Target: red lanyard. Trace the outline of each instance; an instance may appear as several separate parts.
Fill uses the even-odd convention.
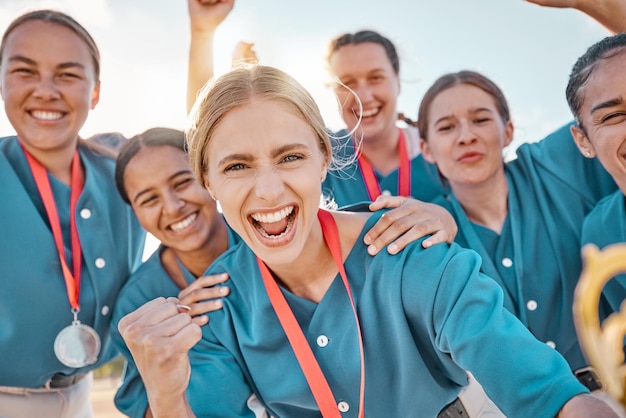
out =
[[[27,150],[23,149],[33,175],[49,219],[53,235],[59,256],[71,306],[74,311],[79,311],[80,278],[82,254],[80,242],[76,226],[75,213],[77,202],[83,187],[80,157],[76,150],[73,156],[71,170],[70,225],[73,274],[71,273],[65,259],[65,247],[57,209],[46,169]]]
[[[408,197],[411,192],[411,186],[410,161],[403,129],[399,129],[398,150],[399,163],[398,178],[398,195]],[[373,201],[382,194],[372,166],[362,153],[358,151],[357,158],[370,200]]]
[[[336,401],[328,383],[294,315],[285,298],[264,262],[257,257],[257,260],[270,301],[286,334],[319,408],[324,418],[334,418],[341,417]],[[318,218],[321,224],[324,237],[338,268],[349,297],[356,323],[359,341],[361,371],[360,376],[359,417],[363,418],[365,374],[363,344],[360,325],[353,298],[344,268],[338,231],[334,218],[328,211],[318,210]]]

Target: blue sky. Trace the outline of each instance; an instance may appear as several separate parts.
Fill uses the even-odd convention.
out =
[[[440,75],[446,72],[470,69],[481,71],[499,84],[509,99],[518,142],[537,140],[571,118],[563,94],[571,66],[587,47],[608,34],[604,28],[578,11],[544,8],[519,0],[389,0],[384,2],[367,0],[236,0],[235,9],[217,32],[216,68],[218,73],[227,70],[232,49],[238,40],[254,41],[262,63],[282,68],[297,78],[316,97],[329,127],[340,128],[341,123],[332,94],[325,86],[327,79],[324,59],[327,42],[337,34],[367,28],[380,31],[395,42],[400,52],[402,88],[398,109],[414,118],[422,93]],[[52,7],[68,12],[85,25],[95,38],[103,54],[101,102],[92,113],[82,132],[85,137],[97,132],[118,131],[130,136],[153,126],[185,127],[185,83],[189,35],[186,0],[0,0],[0,31],[21,11],[35,7]],[[0,118],[0,136],[14,134],[3,112]]]

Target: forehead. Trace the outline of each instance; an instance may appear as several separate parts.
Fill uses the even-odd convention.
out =
[[[3,61],[15,56],[38,59],[48,59],[60,62],[76,62],[86,66],[92,66],[90,50],[86,43],[77,33],[61,24],[39,20],[30,20],[24,22],[11,31],[6,39],[3,55]]]
[[[349,44],[341,47],[331,55],[329,62],[332,72],[339,78],[363,73],[367,73],[376,70],[382,70],[390,72],[395,72],[383,46],[377,43],[368,42],[364,42],[359,44]]]
[[[449,113],[473,111],[486,108],[491,109],[495,108],[495,99],[489,94],[480,88],[469,84],[457,84],[438,93],[433,100],[430,106],[431,119],[437,115]]]
[[[188,156],[181,150],[168,145],[161,146],[143,146],[129,161],[124,171],[124,179],[127,184],[149,183],[157,181],[161,178],[169,178],[174,174],[184,170],[190,170]]]
[[[613,52],[609,57],[598,61],[590,76],[581,89],[581,96],[583,100],[582,108],[591,108],[599,103],[608,101],[620,97],[626,99],[626,47],[623,47]]]
[[[237,153],[242,154],[249,154],[271,150],[282,145],[299,143],[308,146],[316,146],[317,142],[314,130],[304,119],[282,103],[272,100],[253,99],[248,103],[238,107],[225,114],[212,134],[209,144],[208,161],[218,162],[226,155]]]

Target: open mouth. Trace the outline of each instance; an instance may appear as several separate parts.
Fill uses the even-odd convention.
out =
[[[288,206],[276,212],[268,213],[254,213],[250,215],[253,225],[263,237],[271,239],[278,239],[286,235],[290,231],[295,219],[296,211],[294,206]]]

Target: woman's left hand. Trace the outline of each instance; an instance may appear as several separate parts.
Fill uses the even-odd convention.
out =
[[[221,298],[229,294],[229,288],[225,286],[215,286],[229,279],[227,272],[220,274],[200,277],[179,293],[178,298],[181,303],[190,307],[189,315],[193,317],[217,310],[221,309],[223,305]]]
[[[376,224],[367,233],[363,239],[368,248],[368,253],[374,255],[386,246],[389,254],[396,254],[408,244],[425,236],[431,234],[422,244],[424,248],[443,242],[453,242],[458,229],[455,221],[451,214],[441,206],[406,197],[381,195],[370,206],[370,211],[376,211],[385,208],[394,208],[383,215]]]

